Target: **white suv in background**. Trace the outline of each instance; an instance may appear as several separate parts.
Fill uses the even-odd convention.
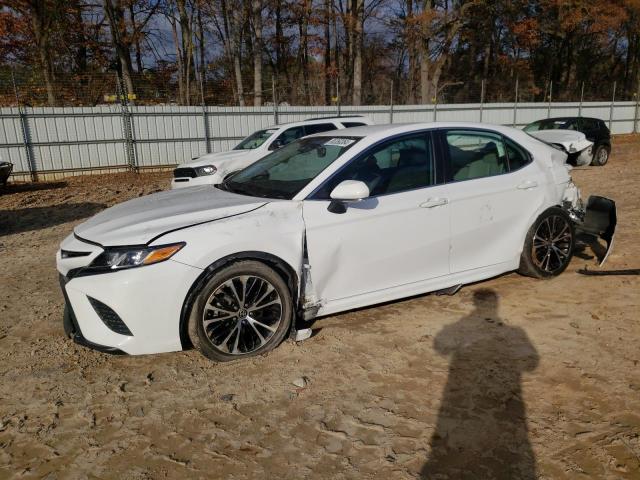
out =
[[[322,132],[369,125],[374,124],[370,119],[360,116],[343,116],[339,117],[316,118],[303,121],[279,125],[256,131],[241,141],[233,150],[202,155],[194,160],[179,165],[173,170],[174,177],[171,184],[172,189],[205,184],[220,184],[228,175],[246,167],[267,155],[273,151],[302,137]]]

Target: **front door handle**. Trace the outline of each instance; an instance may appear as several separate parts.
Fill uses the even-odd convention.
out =
[[[419,205],[421,208],[432,208],[445,205],[449,203],[447,198],[429,198],[428,200],[424,202]]]
[[[539,185],[536,181],[532,180],[527,180],[518,185],[517,188],[522,190],[526,190],[535,188]]]

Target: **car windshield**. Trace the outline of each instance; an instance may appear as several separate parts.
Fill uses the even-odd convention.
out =
[[[565,119],[550,119],[546,120],[540,120],[527,125],[522,129],[526,132],[530,132],[542,130],[568,129],[569,120]]]
[[[267,129],[261,130],[255,132],[241,141],[233,150],[247,150],[254,149],[259,147],[275,133],[277,132],[277,129]]]
[[[270,154],[225,180],[218,188],[240,194],[267,198],[292,199],[296,194],[358,141],[360,137],[338,137],[324,136],[322,137],[311,137],[300,139]]]

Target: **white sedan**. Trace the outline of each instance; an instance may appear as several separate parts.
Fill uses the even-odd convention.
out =
[[[173,189],[204,185],[212,185],[221,183],[227,176],[248,166],[278,149],[300,138],[318,133],[373,124],[371,120],[366,117],[358,116],[342,116],[310,119],[301,121],[273,126],[263,130],[258,130],[245,138],[231,150],[206,154],[179,165],[174,169],[171,187]]]
[[[212,360],[225,361],[267,352],[301,328],[304,320],[423,293],[451,289],[514,270],[536,278],[551,278],[564,271],[572,257],[576,226],[612,244],[616,205],[603,197],[591,197],[585,212],[569,173],[565,154],[513,128],[478,124],[440,123],[363,127],[327,132],[295,141],[251,165],[219,185],[162,192],[125,202],[102,212],[81,225],[63,242],[56,258],[66,301],[65,331],[79,343],[107,352],[139,354],[180,350],[193,345]]]

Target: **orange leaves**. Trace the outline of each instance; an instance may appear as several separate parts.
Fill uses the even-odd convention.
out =
[[[525,18],[511,25],[511,29],[520,46],[528,50],[534,49],[540,42],[541,38],[538,21],[536,18]]]

